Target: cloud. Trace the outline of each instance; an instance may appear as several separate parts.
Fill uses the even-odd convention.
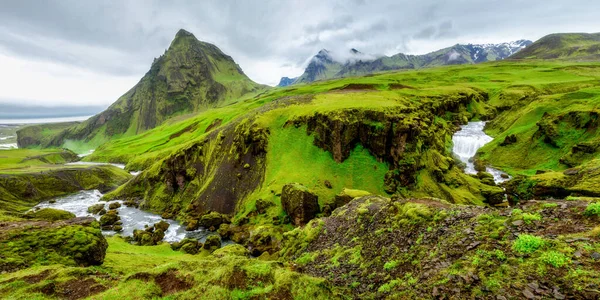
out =
[[[596,12],[600,9],[600,2],[592,1],[532,0],[525,5],[519,0],[490,1],[483,5],[477,0],[438,1],[358,0],[289,0],[226,1],[218,0],[176,0],[172,2],[152,0],[105,1],[53,0],[0,1],[0,81],[9,80],[11,86],[0,89],[0,99],[29,99],[41,103],[81,105],[85,101],[103,105],[112,103],[146,73],[153,59],[161,55],[168,46],[178,29],[185,28],[202,40],[215,44],[237,61],[248,76],[257,82],[275,85],[282,76],[298,76],[309,59],[324,47],[345,59],[349,49],[355,48],[364,53],[391,55],[400,52],[415,54],[425,53],[459,43],[477,43],[502,42],[524,38],[536,39],[553,32],[594,32],[600,27]]]

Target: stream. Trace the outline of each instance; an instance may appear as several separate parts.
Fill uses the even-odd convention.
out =
[[[119,233],[123,236],[133,236],[133,229],[144,229],[145,225],[152,225],[162,220],[169,223],[171,225],[165,233],[164,241],[169,242],[175,242],[180,241],[185,238],[191,238],[204,242],[207,236],[217,234],[203,228],[193,231],[185,231],[185,226],[183,226],[176,221],[168,219],[163,219],[158,215],[141,210],[136,208],[123,205],[116,210],[121,218],[123,231]],[[90,206],[101,203],[106,203],[106,207],[113,202],[120,202],[122,205],[124,201],[117,201],[103,202],[98,200],[104,195],[95,189],[90,191],[81,191],[75,194],[70,195],[43,202],[35,206],[33,209],[42,208],[53,208],[68,211],[73,213],[78,217],[90,216],[99,219],[99,215],[90,214],[87,210]],[[113,231],[102,231],[106,235],[112,235],[117,234]],[[231,241],[222,240],[222,246],[231,243]]]
[[[486,144],[494,140],[483,131],[486,122],[482,121],[470,122],[466,125],[462,125],[460,130],[453,135],[453,152],[458,156],[460,160],[466,163],[465,173],[470,174],[477,174],[474,164],[472,160],[478,150]],[[506,177],[506,173],[490,167],[486,167],[486,171],[492,175],[493,175],[495,183],[500,183],[509,180],[511,177],[503,178],[503,173]]]

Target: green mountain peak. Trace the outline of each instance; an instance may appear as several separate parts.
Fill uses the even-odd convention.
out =
[[[82,123],[66,129],[51,140],[48,145],[60,146],[67,140],[77,140],[98,145],[111,138],[135,135],[155,127],[175,116],[199,112],[238,99],[243,95],[261,88],[261,86],[249,79],[231,57],[225,54],[216,46],[199,40],[191,33],[182,29],[177,33],[166,52],[154,61],[150,69],[137,84],[122,96],[106,110]],[[34,145],[40,141],[32,141]]]

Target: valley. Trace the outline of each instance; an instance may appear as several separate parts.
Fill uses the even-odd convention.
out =
[[[290,86],[269,88],[251,81],[233,60],[214,45],[198,41],[193,34],[180,29],[165,54],[156,59],[142,80],[106,110],[81,123],[40,124],[0,130],[0,134],[18,142],[19,149],[0,150],[0,297],[12,299],[142,299],[153,298],[178,299],[343,299],[518,298],[591,299],[600,297],[600,192],[598,108],[600,97],[600,63],[595,59],[596,35],[563,34],[544,37],[505,59],[400,70],[393,68],[299,81]]]

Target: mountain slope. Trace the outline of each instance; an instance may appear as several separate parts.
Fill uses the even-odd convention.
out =
[[[344,58],[344,62],[340,62],[341,59],[337,59],[328,51],[324,49],[312,58],[304,73],[293,82],[289,83],[290,79],[286,77],[282,78],[279,86],[286,86],[297,83],[306,83],[320,80],[364,75],[382,71],[406,69],[416,69],[434,66],[477,63],[504,59],[533,43],[528,40],[519,40],[513,42],[494,44],[469,44],[465,45],[459,44],[423,55],[408,55],[399,53],[389,57],[385,56],[374,59],[354,49],[350,49],[350,56]]]
[[[525,50],[511,56],[511,59],[574,59],[572,58],[591,60],[600,58],[600,33],[595,33],[591,34],[585,33],[559,33],[545,36],[534,43]]]
[[[67,129],[54,137],[48,145],[60,146],[67,140],[82,140],[97,145],[113,137],[131,136],[153,128],[174,116],[200,111],[223,104],[228,101],[234,100],[247,93],[258,90],[261,86],[250,80],[233,60],[214,45],[196,40],[194,35],[184,30],[180,30],[164,55],[156,59],[150,69],[140,81],[106,110],[82,123]]]

